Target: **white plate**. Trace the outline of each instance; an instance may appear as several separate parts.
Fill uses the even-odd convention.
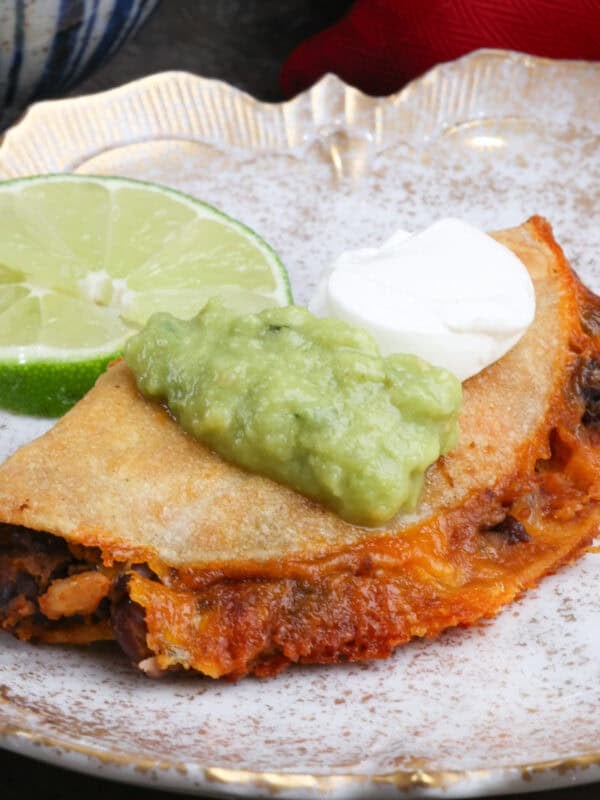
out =
[[[0,733],[5,747],[67,766],[138,783],[192,792],[313,798],[395,797],[407,790],[411,796],[452,797],[533,790],[600,779],[600,600],[600,553],[591,552],[482,626],[449,632],[435,642],[415,642],[384,662],[326,668],[292,668],[272,681],[244,680],[236,685],[183,675],[154,682],[133,671],[111,648],[80,650],[31,646],[2,637],[0,655]],[[197,195],[251,225],[274,245],[289,268],[297,302],[306,302],[321,270],[339,250],[379,242],[399,226],[414,230],[441,216],[456,214],[487,228],[511,226],[538,212],[548,217],[573,264],[593,288],[600,289],[600,103],[600,65],[547,61],[504,52],[484,51],[439,67],[392,98],[370,99],[331,76],[295,100],[281,105],[263,105],[227,85],[179,73],[158,75],[100,95],[38,105],[6,137],[0,152],[0,177],[59,171],[118,174],[158,181]],[[48,426],[48,422],[1,415],[0,458]]]

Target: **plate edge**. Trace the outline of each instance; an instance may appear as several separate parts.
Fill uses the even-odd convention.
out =
[[[439,131],[473,117],[485,119],[488,113],[504,116],[524,115],[531,106],[524,100],[520,105],[515,83],[533,92],[542,70],[544,79],[581,81],[583,72],[600,82],[600,63],[584,61],[554,60],[506,50],[480,49],[453,61],[441,63],[394,94],[383,97],[369,96],[330,73],[295,98],[278,103],[264,102],[227,83],[181,71],[159,72],[99,93],[33,104],[19,122],[8,130],[0,146],[0,178],[59,171],[72,171],[90,156],[123,144],[167,138],[188,139],[256,152],[287,153],[304,149],[314,140],[340,130],[353,131],[380,144],[399,139],[413,146],[428,141]],[[600,109],[596,119],[588,117],[585,124],[600,132]],[[505,93],[489,92],[490,85],[497,88],[502,77],[506,85]],[[553,101],[544,112],[554,118],[557,108]],[[486,111],[482,104],[493,95],[494,101]]]

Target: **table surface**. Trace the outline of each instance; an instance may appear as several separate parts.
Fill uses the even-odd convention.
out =
[[[155,13],[135,38],[124,47],[111,62],[78,87],[72,94],[83,94],[103,90],[157,71],[179,69],[227,81],[264,100],[275,101],[282,99],[278,82],[279,71],[285,57],[298,42],[339,18],[352,5],[349,0],[255,0],[163,0]],[[84,796],[87,800],[103,798],[108,792],[113,800],[169,800],[181,796],[137,787],[126,786],[36,762],[16,754],[0,750],[0,772],[3,784],[2,800],[22,800],[24,795],[41,796],[51,800],[67,800]],[[536,793],[530,796],[538,800],[597,800],[600,796],[600,783]],[[521,794],[504,797],[515,800]]]

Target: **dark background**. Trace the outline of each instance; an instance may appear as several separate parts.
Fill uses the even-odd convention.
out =
[[[352,5],[351,0],[162,0],[157,10],[135,39],[126,44],[113,60],[76,89],[74,95],[104,90],[154,72],[174,69],[191,71],[204,76],[218,78],[233,84],[261,99],[271,101],[282,100],[278,78],[283,59],[303,39],[334,22]],[[11,753],[0,751],[1,799],[20,800],[29,796],[52,800],[98,800],[109,795],[112,800],[175,800],[179,795],[117,784],[48,766]],[[600,783],[587,786],[531,794],[532,800],[600,800]]]
[[[78,87],[74,94],[86,93],[107,89],[154,72],[174,69],[190,71],[204,76],[217,78],[241,88],[262,100],[275,101],[282,99],[278,78],[283,61],[295,46],[312,34],[332,24],[352,6],[351,0],[162,0],[157,10],[134,39],[127,43],[111,62]]]

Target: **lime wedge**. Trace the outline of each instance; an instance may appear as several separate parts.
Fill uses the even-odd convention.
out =
[[[291,302],[289,278],[275,251],[252,230],[201,201],[162,186],[116,177],[92,177],[62,174],[0,182],[0,406],[22,413],[51,416],[62,414],[92,386],[97,376],[121,350],[128,336],[139,329],[154,311],[168,311],[181,318],[193,317],[211,296],[220,295],[227,305],[244,313]]]

